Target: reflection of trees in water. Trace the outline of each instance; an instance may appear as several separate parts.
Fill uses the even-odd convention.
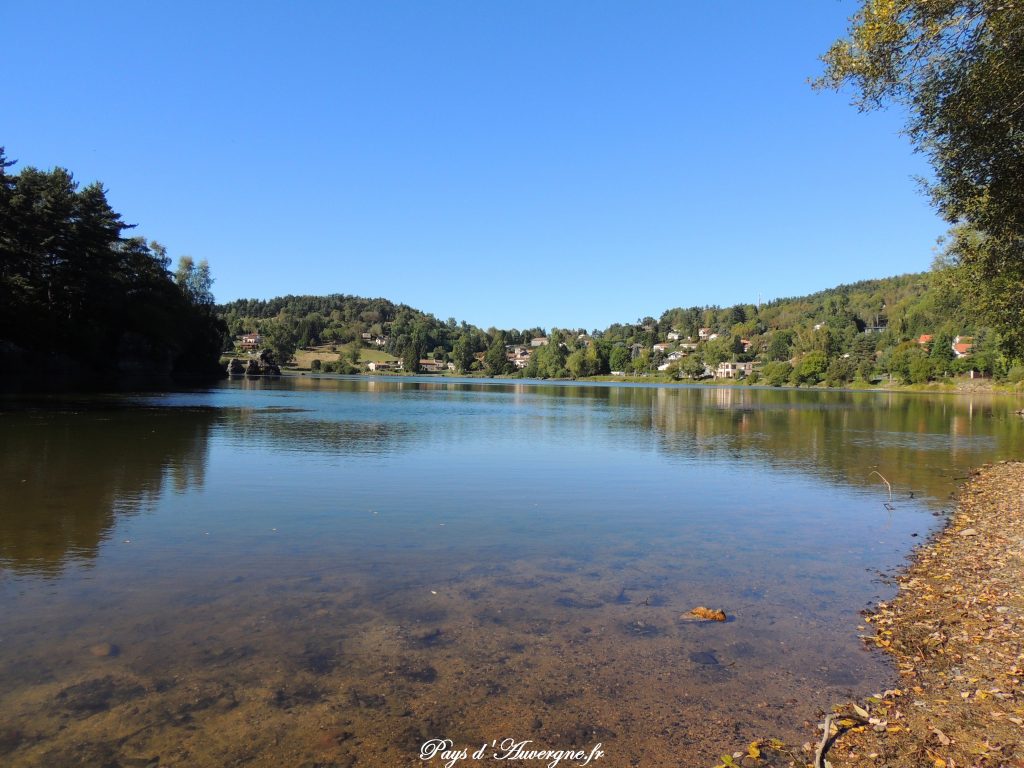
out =
[[[1018,455],[1024,450],[1024,423],[1009,417],[1009,402],[998,398],[940,397],[894,394],[710,388],[686,390],[618,390],[612,402],[634,405],[639,423],[659,434],[659,447],[666,452],[712,457],[754,456],[768,464],[779,464],[859,486],[878,485],[878,478],[869,478],[870,468],[879,468],[895,485],[937,498],[945,497],[953,486],[953,478],[986,461]]]
[[[114,527],[118,515],[135,514],[154,503],[166,485],[178,493],[203,486],[209,433],[217,414],[213,411],[177,409],[111,410],[69,412],[11,411],[2,415],[4,429],[0,430],[0,503],[0,567],[56,575],[70,558],[89,561],[96,557],[98,546]]]

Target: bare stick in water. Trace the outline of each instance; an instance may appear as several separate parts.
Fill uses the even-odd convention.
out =
[[[873,471],[869,474],[869,478],[872,475],[878,475],[886,484],[888,488],[889,496],[889,502],[892,503],[892,487],[890,482],[882,475],[877,471]]]

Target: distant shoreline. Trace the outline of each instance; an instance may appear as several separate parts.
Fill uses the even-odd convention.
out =
[[[542,384],[547,383],[570,384],[640,384],[652,386],[687,388],[718,388],[793,391],[912,394],[995,395],[1024,396],[1024,385],[998,384],[986,379],[978,379],[945,383],[935,382],[923,385],[903,385],[892,383],[863,386],[831,387],[820,385],[810,386],[772,385],[710,379],[706,380],[682,381],[653,376],[600,376],[575,379],[565,378],[533,379],[510,376],[491,376],[470,374],[381,372],[350,374],[335,374],[314,372],[302,369],[287,368],[282,371],[282,376],[329,378],[362,378],[401,379],[424,378],[443,380],[460,380],[502,383],[523,383]]]

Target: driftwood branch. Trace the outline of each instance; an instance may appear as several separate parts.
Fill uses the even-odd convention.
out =
[[[865,725],[869,722],[860,716],[840,713],[831,713],[825,717],[823,728],[823,737],[815,753],[814,768],[828,768],[829,765],[825,758],[826,754],[840,736],[848,730],[859,725]],[[837,730],[835,734],[831,734],[832,723],[837,720],[850,720],[853,725],[837,725]]]
[[[879,471],[873,471],[869,474],[869,478],[872,475],[878,475],[886,484],[888,488],[889,498],[890,505],[892,501],[892,488],[891,484]]]

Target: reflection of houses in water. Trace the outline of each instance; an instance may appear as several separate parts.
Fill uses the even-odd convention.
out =
[[[1007,406],[991,398],[956,398],[884,393],[853,393],[708,387],[649,390],[649,404],[637,410],[639,419],[650,413],[649,427],[659,435],[659,449],[665,453],[732,461],[742,455],[749,460],[783,466],[862,488],[875,488],[869,473],[879,467],[897,489],[912,489],[940,504],[956,486],[952,479],[992,456],[1024,452],[1024,422],[996,418]]]

